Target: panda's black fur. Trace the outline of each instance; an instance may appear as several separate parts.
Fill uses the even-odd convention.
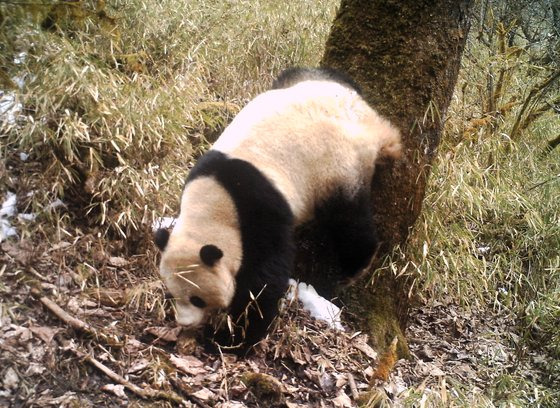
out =
[[[315,221],[331,239],[337,251],[343,278],[350,278],[367,266],[377,246],[370,204],[370,185],[367,181],[373,174],[374,163],[366,160],[377,160],[377,156],[398,157],[400,150],[398,131],[374,112],[359,96],[359,88],[350,78],[334,70],[294,68],[284,71],[274,82],[272,89],[279,90],[287,89],[307,81],[316,85],[319,93],[323,92],[321,86],[335,83],[339,85],[334,94],[327,92],[326,96],[334,98],[326,111],[317,101],[319,115],[326,115],[328,123],[324,129],[314,125],[313,116],[305,117],[315,133],[313,142],[317,143],[317,131],[324,130],[327,137],[333,128],[342,134],[355,131],[349,121],[360,118],[361,122],[356,124],[360,139],[348,141],[353,159],[342,156],[338,159],[338,147],[326,138],[328,155],[335,156],[326,166],[329,175],[337,177],[345,165],[365,166],[372,174],[358,175],[342,175],[343,179],[359,178],[360,182],[349,190],[345,185],[333,185],[328,194],[315,202],[313,208],[305,207],[308,197],[304,195],[301,202],[297,201],[299,190],[282,193],[271,177],[278,179],[278,172],[288,175],[293,182],[283,189],[302,182],[300,176],[283,167],[282,157],[289,157],[288,163],[305,170],[296,157],[308,160],[304,152],[310,148],[298,141],[299,151],[292,151],[289,145],[280,144],[277,151],[265,146],[265,157],[255,156],[262,146],[256,135],[247,136],[249,144],[253,139],[257,149],[251,152],[229,144],[236,135],[231,131],[198,161],[187,177],[181,211],[188,211],[183,205],[186,194],[194,183],[207,183],[200,188],[224,189],[226,193],[208,193],[231,201],[225,208],[234,207],[241,249],[240,260],[227,258],[237,251],[236,247],[222,249],[210,236],[200,244],[199,264],[193,260],[195,248],[185,249],[190,265],[181,265],[183,245],[192,245],[177,224],[172,235],[162,229],[156,233],[155,242],[163,252],[161,273],[167,285],[175,285],[178,299],[188,303],[188,299],[182,299],[184,290],[192,298],[191,305],[199,305],[204,292],[196,282],[192,283],[198,289],[181,289],[170,280],[176,265],[188,270],[176,272],[189,278],[191,273],[204,275],[203,283],[213,285],[211,276],[226,276],[223,268],[239,263],[238,271],[233,271],[235,290],[230,298],[224,294],[221,304],[229,300],[228,311],[237,325],[232,334],[226,326],[216,333],[209,324],[204,331],[208,345],[234,346],[233,352],[244,353],[264,336],[268,327],[278,312],[278,303],[286,291],[294,260],[294,229],[312,213]],[[336,111],[328,112],[340,103],[344,111],[354,105],[359,112],[342,114],[339,120]],[[233,131],[250,132],[253,128],[244,128],[244,120],[252,120],[246,111]],[[260,111],[253,103],[251,112],[266,117],[277,108],[273,99],[271,110]],[[314,161],[315,172],[311,173],[321,181],[320,163]],[[172,242],[174,258],[166,259],[168,242]],[[355,145],[371,139],[377,147],[366,145],[357,149]],[[372,126],[374,133],[371,138],[361,134]],[[231,157],[228,149],[245,158]],[[210,217],[211,226],[216,232],[216,221]],[[222,239],[222,245],[227,247],[232,240]],[[231,220],[225,218],[231,237]],[[296,139],[285,138],[277,132],[282,142]],[[274,160],[272,169],[267,166],[267,160]],[[204,225],[200,225],[198,233],[204,235]],[[312,181],[303,179],[307,189]],[[274,137],[262,136],[274,143]],[[292,208],[297,208],[300,213],[294,215]],[[308,114],[298,110],[296,116]],[[195,312],[200,314],[197,309],[187,305]],[[250,162],[252,157],[259,167]],[[349,167],[354,173],[359,169]]]
[[[310,80],[325,80],[339,83],[356,91],[360,96],[362,93],[361,89],[353,79],[344,73],[327,67],[319,68],[309,68],[293,67],[282,71],[272,84],[271,89],[279,89],[288,88],[300,82]]]
[[[206,340],[213,340],[223,346],[238,346],[232,351],[243,352],[262,338],[271,322],[277,314],[278,303],[286,291],[294,256],[293,233],[293,216],[288,204],[282,195],[260,171],[247,161],[229,158],[223,153],[216,151],[208,151],[197,163],[188,176],[186,185],[201,176],[212,176],[227,190],[236,206],[240,225],[243,254],[241,266],[236,277],[236,291],[229,310],[234,322],[244,315],[246,308],[251,302],[251,293],[258,298],[258,309],[254,306],[249,307],[246,318],[251,328],[244,333],[240,329],[232,334],[227,329],[215,334],[213,327],[207,326],[205,333]],[[239,340],[244,340],[244,345],[239,345]],[[207,346],[212,349],[212,343],[208,342]],[[237,322],[242,326],[244,322]]]

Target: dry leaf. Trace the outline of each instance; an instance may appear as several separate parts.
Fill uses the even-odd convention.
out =
[[[30,363],[29,367],[28,368],[25,373],[26,376],[30,376],[38,374],[42,374],[46,369],[46,367],[40,364],[34,363]]]
[[[162,340],[170,342],[176,342],[180,333],[182,329],[181,327],[169,328],[171,327],[149,327],[145,329],[145,333],[149,333],[158,338],[158,340]]]
[[[49,250],[49,252],[54,251],[61,249],[64,249],[72,245],[71,243],[64,241],[60,241],[60,242],[52,246]]]
[[[27,342],[32,338],[32,333],[29,328],[22,326],[13,325],[13,324],[9,327],[15,329],[6,333],[5,338],[17,338],[20,343]]]
[[[49,344],[57,333],[61,330],[60,328],[56,328],[44,326],[38,327],[40,326],[33,326],[29,328],[29,330],[47,344]]]
[[[195,397],[204,401],[205,401],[217,398],[216,397],[215,393],[204,387],[198,391],[194,392],[192,395]]]
[[[353,407],[352,402],[350,398],[341,390],[339,390],[338,396],[332,399],[331,400],[331,401],[335,407],[342,407],[340,408]]]
[[[434,365],[430,371],[429,375],[430,374],[432,376],[445,376],[445,373],[438,367]]]
[[[95,288],[88,294],[103,305],[113,307],[119,306],[123,305],[124,301],[124,292],[120,290],[104,288]]]
[[[127,395],[124,391],[124,385],[120,384],[107,384],[103,386],[102,385],[101,390],[105,391],[110,392],[121,398],[128,399]]]
[[[372,377],[374,373],[374,369],[370,366],[368,366],[363,372],[365,377]]]
[[[234,401],[228,401],[218,406],[221,408],[244,408],[248,407],[244,404],[240,402]]]
[[[331,393],[334,389],[335,381],[334,377],[330,374],[326,372],[323,372],[323,373],[319,375],[318,380],[319,380],[319,384],[322,390],[328,393]]]
[[[170,361],[176,368],[185,373],[194,376],[199,374],[203,374],[207,372],[207,370],[203,368],[205,364],[200,360],[193,356],[189,356],[179,357],[171,353],[170,357]]]
[[[460,364],[455,368],[455,372],[460,375],[464,378],[469,379],[476,378],[477,374],[470,365],[466,364]]]
[[[5,371],[3,381],[3,385],[5,389],[14,389],[19,385],[20,381],[20,380],[15,370],[11,367],[10,367]]]
[[[121,257],[109,257],[108,262],[111,265],[117,267],[123,267],[127,265],[128,265],[129,261]]]
[[[149,366],[149,362],[147,359],[143,358],[142,359],[135,361],[133,365],[127,371],[129,374],[144,370],[145,368]]]
[[[378,355],[378,353],[374,350],[367,344],[366,339],[364,336],[360,336],[356,338],[352,344],[357,349],[373,360],[377,359]]]

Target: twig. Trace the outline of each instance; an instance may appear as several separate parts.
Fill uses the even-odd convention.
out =
[[[144,399],[165,399],[183,405],[187,405],[187,401],[182,398],[177,394],[171,391],[167,392],[155,390],[151,388],[141,388],[128,381],[123,377],[112,370],[90,355],[83,352],[77,349],[70,347],[69,350],[79,357],[86,361],[98,369],[112,380],[122,385],[135,394]]]
[[[168,392],[160,391],[149,388],[141,388],[128,381],[123,377],[113,371],[90,355],[74,348],[70,346],[69,350],[79,357],[90,363],[114,381],[118,382],[137,395],[145,399],[152,398],[169,400],[179,404],[185,405],[186,401],[180,396],[172,391]],[[124,344],[118,337],[108,335],[97,330],[95,328],[79,319],[75,318],[64,310],[49,298],[43,296],[38,299],[53,313],[61,320],[76,330],[83,332],[96,339],[100,339],[109,345],[116,347],[120,347]],[[195,397],[187,395],[187,398],[194,403],[204,408],[209,406]],[[34,295],[38,295],[37,291]]]
[[[557,175],[552,177],[551,177],[541,182],[536,184],[531,187],[526,189],[527,192],[533,190],[546,184],[559,178],[560,178],[560,174]]]
[[[33,275],[39,279],[44,282],[49,282],[49,281],[46,277],[42,275],[36,270],[32,267],[29,267],[29,272]]]
[[[347,377],[349,386],[354,400],[357,401],[359,397],[359,395],[355,381],[355,380],[352,374],[351,373],[347,373]]]
[[[210,405],[207,404],[200,399],[192,395],[189,395],[190,391],[191,390],[188,390],[184,383],[175,379],[171,377],[169,377],[169,381],[178,389],[184,394],[182,395],[186,395],[189,400],[203,408],[210,408]]]
[[[118,337],[108,335],[97,330],[88,324],[72,316],[47,297],[43,296],[39,300],[53,313],[60,319],[75,329],[85,333],[95,338],[102,340],[109,345],[115,347],[122,347],[123,343]]]

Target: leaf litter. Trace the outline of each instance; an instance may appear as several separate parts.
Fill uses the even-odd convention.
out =
[[[367,335],[353,330],[340,331],[329,328],[327,323],[311,318],[297,301],[288,301],[266,338],[249,358],[241,359],[229,354],[210,355],[191,337],[174,324],[171,310],[157,281],[153,252],[128,260],[119,252],[121,245],[100,245],[95,236],[79,234],[70,244],[48,245],[43,243],[3,242],[0,257],[2,263],[0,349],[0,406],[126,406],[134,402],[134,406],[299,407],[356,407],[375,394],[392,406],[402,406],[413,391],[432,392],[444,398],[458,382],[474,393],[484,393],[486,383],[498,373],[519,368],[514,344],[508,336],[511,324],[508,315],[491,314],[487,311],[465,310],[451,302],[422,305],[411,312],[408,335],[412,359],[395,361],[390,351],[380,355],[369,345]],[[541,375],[535,367],[527,365],[524,369],[528,375]],[[134,294],[139,286],[152,289],[153,293]]]

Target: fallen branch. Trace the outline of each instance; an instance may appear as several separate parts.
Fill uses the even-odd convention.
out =
[[[74,317],[61,308],[60,306],[48,298],[44,296],[39,298],[42,304],[44,305],[61,320],[76,330],[83,332],[97,339],[100,339],[110,346],[117,347],[122,347],[124,343],[116,336],[108,335],[97,330],[95,328],[81,320]]]
[[[347,377],[350,390],[353,397],[354,401],[358,401],[359,397],[359,394],[355,380],[352,374],[351,373],[347,373]]]
[[[130,391],[144,399],[165,399],[181,405],[187,405],[187,401],[177,394],[171,391],[169,392],[155,390],[151,388],[142,388],[130,382],[90,355],[74,348],[70,347],[68,349],[78,357],[88,362],[103,373],[112,380],[122,385]]]
[[[91,356],[73,347],[67,348],[77,356],[85,360],[98,369],[111,379],[125,387],[135,394],[145,399],[163,399],[171,401],[181,405],[186,405],[186,401],[179,395],[171,391],[169,392],[155,390],[151,388],[141,388],[130,382]],[[107,344],[114,347],[122,347],[124,343],[117,336],[108,335],[96,329],[82,320],[78,319],[71,315],[47,297],[41,296],[39,299],[43,305],[61,320],[73,328],[86,334],[96,339],[100,339]],[[204,408],[209,406],[195,397],[187,396],[190,401]],[[38,296],[40,292],[35,292],[34,295]],[[173,385],[178,386],[174,383]]]

